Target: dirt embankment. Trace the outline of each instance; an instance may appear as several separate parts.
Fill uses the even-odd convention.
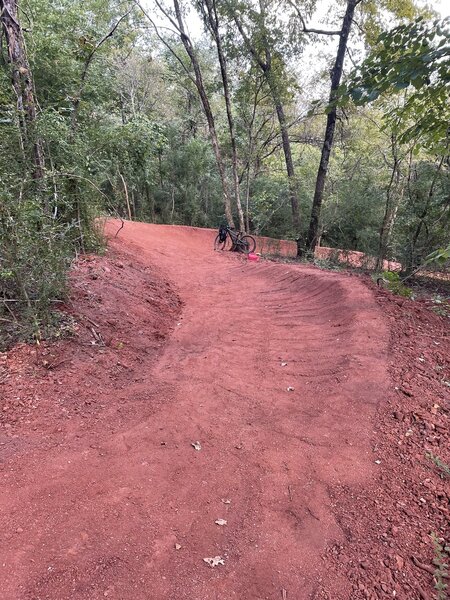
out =
[[[0,408],[0,444],[5,456],[19,447],[55,447],[73,437],[79,438],[81,432],[92,427],[112,413],[127,413],[131,407],[112,395],[142,380],[142,371],[151,369],[158,358],[181,310],[181,303],[173,289],[157,268],[143,264],[137,256],[114,250],[103,256],[84,256],[79,259],[70,275],[71,291],[70,301],[60,309],[67,315],[64,338],[58,342],[43,342],[40,346],[21,344],[10,351],[0,354],[0,389],[2,400]]]

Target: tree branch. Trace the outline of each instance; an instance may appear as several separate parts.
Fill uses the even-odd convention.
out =
[[[138,7],[151,24],[158,38],[168,50],[181,66],[185,73],[188,77],[192,83],[196,83],[194,78],[184,63],[182,59],[175,51],[172,47],[163,37],[159,32],[159,29],[153,20],[148,13],[143,7],[139,0],[133,0]],[[180,35],[180,31],[177,24],[170,17],[162,6],[156,1],[156,3],[165,16],[167,17],[176,30],[177,34]]]
[[[331,31],[307,27],[307,26],[298,6],[297,6],[293,0],[288,0],[288,2],[296,12],[301,22],[302,26],[302,31],[305,33],[313,33],[323,35],[335,36],[336,35],[340,36],[342,31],[341,30]]]
[[[268,69],[268,65],[260,58],[259,54],[256,49],[251,42],[244,30],[242,24],[239,20],[235,12],[233,15],[233,19],[243,39],[245,44],[255,60],[263,71],[265,73]]]
[[[121,16],[113,26],[109,32],[96,44],[94,48],[89,55],[85,63],[85,66],[81,77],[81,81],[84,82],[91,62],[95,54],[99,49],[108,39],[112,37],[122,21],[132,12],[133,8],[132,6],[125,14]]]

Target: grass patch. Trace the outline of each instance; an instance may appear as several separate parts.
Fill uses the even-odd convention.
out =
[[[434,576],[436,593],[436,600],[447,600],[448,596],[447,593],[448,585],[446,581],[448,578],[448,563],[450,550],[450,546],[445,544],[446,543],[433,532],[431,535],[434,551],[434,556],[433,563],[435,567]]]
[[[426,454],[426,458],[427,458],[438,468],[440,476],[444,479],[446,478],[450,479],[450,466],[448,465],[444,462],[437,456],[430,452]]]

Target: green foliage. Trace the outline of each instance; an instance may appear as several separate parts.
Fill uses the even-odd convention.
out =
[[[86,86],[83,90],[81,76],[86,60],[80,51],[80,37],[97,39],[100,31],[107,31],[123,7],[113,2],[94,0],[80,11],[80,3],[67,0],[54,5],[42,0],[37,2],[26,16],[33,21],[27,36],[28,56],[36,90],[39,109],[37,121],[28,123],[26,137],[19,135],[22,114],[18,111],[10,82],[10,66],[4,63],[0,67],[0,134],[3,140],[0,148],[1,180],[0,213],[0,317],[6,325],[2,326],[0,344],[31,334],[37,339],[56,322],[53,309],[65,295],[67,271],[75,252],[99,249],[102,240],[95,227],[95,221],[105,197],[100,188],[101,182],[95,181],[97,169],[92,167],[92,133],[96,122],[107,117],[110,82],[109,69],[98,69],[100,62],[92,61],[92,74],[98,76],[94,87],[87,72]],[[45,160],[43,178],[34,179],[33,148],[39,139]],[[74,116],[75,99],[80,92],[81,109],[78,122]],[[103,115],[99,118],[98,108],[99,98],[103,99]]]
[[[387,282],[387,286],[390,291],[395,294],[403,297],[412,298],[413,296],[413,291],[402,283],[400,276],[397,272],[388,271],[384,271],[382,274],[383,279]]]
[[[55,301],[65,298],[65,276],[71,260],[70,246],[67,242],[68,230],[72,227],[67,224],[59,224],[48,218],[43,214],[40,202],[31,201],[22,206],[18,206],[3,194],[0,204],[0,228],[1,232],[0,253],[0,316],[4,322],[10,321],[9,327],[2,327],[3,334],[0,338],[0,347],[4,347],[7,341],[13,341],[18,334],[27,337],[32,335],[38,339],[53,320],[52,314]]]
[[[425,265],[430,264],[437,263],[443,265],[447,263],[450,259],[450,244],[445,248],[440,248],[429,254],[426,258],[424,263]]]
[[[386,116],[388,124],[400,133],[400,142],[405,143],[415,139],[416,144],[439,151],[444,151],[448,146],[448,125],[450,118],[450,106],[448,101],[450,89],[450,19],[427,21],[421,17],[411,23],[401,25],[388,32],[381,33],[377,41],[376,47],[346,84],[341,87],[341,104],[350,97],[356,105],[360,105],[372,102],[384,94],[404,91],[403,98],[399,105],[389,109]]]
[[[394,253],[403,265],[405,271],[409,274],[422,265],[427,264],[429,268],[442,268],[445,264],[445,250],[440,261],[430,262],[427,257],[433,251],[448,244],[449,237],[448,233],[449,229],[450,206],[448,200],[450,192],[450,180],[449,173],[442,158],[434,161],[420,157],[414,161],[403,171],[405,195],[403,201],[400,205],[397,217]]]

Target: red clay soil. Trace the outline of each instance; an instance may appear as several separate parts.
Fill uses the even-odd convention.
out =
[[[449,539],[449,486],[425,452],[450,463],[449,436],[448,340],[445,320],[412,300],[399,300],[358,277],[321,271],[313,267],[248,261],[231,254],[211,251],[214,232],[188,228],[127,223],[115,240],[116,222],[107,224],[111,239],[108,256],[81,258],[72,274],[72,298],[65,309],[73,318],[74,337],[39,347],[20,346],[0,357],[1,542],[0,583],[2,600],[191,600],[322,599],[335,600],[397,598],[408,600],[433,599],[433,547],[429,533]],[[203,558],[221,557],[224,563],[210,568]]]

